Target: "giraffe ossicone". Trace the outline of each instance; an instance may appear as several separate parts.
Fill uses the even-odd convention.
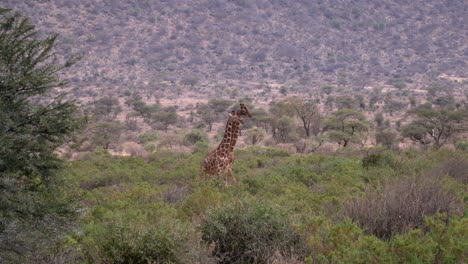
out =
[[[232,111],[229,115],[223,139],[216,149],[210,152],[206,155],[200,170],[199,176],[201,179],[208,175],[215,175],[219,176],[222,172],[227,171],[226,180],[226,185],[229,185],[229,181],[235,184],[236,180],[232,173],[232,167],[235,157],[233,151],[237,141],[240,131],[240,125],[244,123],[242,116],[252,117],[250,113],[244,104],[240,104],[240,110],[236,111]]]

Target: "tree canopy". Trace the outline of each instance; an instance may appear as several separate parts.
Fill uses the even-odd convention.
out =
[[[406,125],[403,129],[403,136],[408,138],[423,145],[433,144],[434,147],[439,148],[445,144],[450,139],[461,133],[468,131],[468,110],[464,109],[454,110],[447,107],[433,107],[430,105],[423,105],[410,112],[415,118],[412,122]]]
[[[59,79],[58,74],[76,62],[77,58],[65,60],[54,52],[58,35],[42,39],[38,38],[35,28],[28,20],[17,13],[12,14],[6,9],[0,9],[0,250],[0,254],[8,256],[10,252],[18,251],[18,247],[25,246],[24,241],[17,244],[17,232],[23,232],[24,227],[20,224],[32,220],[38,229],[40,219],[50,213],[59,214],[66,211],[59,200],[61,196],[55,187],[59,178],[56,172],[61,166],[61,161],[54,153],[58,146],[62,145],[80,125],[82,119],[77,116],[77,108],[73,102],[64,99],[64,94],[54,90],[63,86],[67,83]]]
[[[292,97],[287,100],[288,103],[295,113],[296,116],[301,120],[306,136],[309,137],[312,133],[317,134],[320,128],[320,113],[316,103],[312,100],[306,100],[300,97]]]
[[[350,142],[358,142],[362,139],[364,131],[365,133],[369,128],[369,124],[364,115],[360,112],[355,110],[349,109],[343,109],[333,113],[332,116],[327,119],[325,123],[325,128],[328,132],[328,137],[333,141],[337,142],[340,146],[347,147]]]

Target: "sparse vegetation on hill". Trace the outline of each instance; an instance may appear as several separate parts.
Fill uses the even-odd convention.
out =
[[[359,87],[384,82],[401,90],[415,82],[427,82],[445,74],[466,78],[466,40],[463,34],[465,4],[463,0],[437,1],[334,1],[268,1],[184,0],[162,1],[107,0],[91,1],[56,0],[50,1],[24,1],[6,0],[6,6],[27,13],[45,34],[60,33],[63,53],[80,52],[85,58],[73,78],[74,85],[111,87],[118,86],[122,89],[131,85],[153,89],[160,81],[172,81],[185,86],[189,89],[199,89],[200,80],[225,80],[284,81],[295,80],[300,84],[319,85],[330,80],[337,84]]]

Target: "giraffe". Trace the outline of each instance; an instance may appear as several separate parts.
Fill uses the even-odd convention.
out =
[[[227,170],[227,175],[225,181],[226,186],[229,185],[229,177],[234,184],[236,180],[232,173],[232,165],[235,158],[233,151],[240,132],[240,125],[244,123],[242,116],[246,116],[251,117],[251,115],[244,104],[240,104],[241,109],[237,111],[232,111],[230,114],[227,122],[224,136],[221,142],[216,149],[207,154],[202,165],[199,176],[201,178],[207,174],[219,176],[224,170]]]

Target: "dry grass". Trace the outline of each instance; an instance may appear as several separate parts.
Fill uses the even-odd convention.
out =
[[[434,174],[430,173],[426,175],[418,177],[410,177],[386,183],[382,190],[368,189],[362,198],[349,201],[344,205],[344,214],[355,221],[370,234],[372,234],[380,238],[388,239],[397,233],[403,233],[415,228],[423,227],[424,217],[433,215],[437,213],[457,214],[463,212],[463,207],[459,202],[455,194],[448,189],[444,184],[443,178]]]

